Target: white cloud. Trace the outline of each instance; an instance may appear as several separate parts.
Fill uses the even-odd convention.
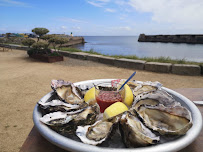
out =
[[[154,21],[158,23],[169,23],[174,26],[178,28],[179,27],[181,27],[189,29],[200,28],[202,29],[203,21],[203,1],[201,0],[143,0],[130,0],[128,4],[137,10],[137,11],[142,12],[152,13],[152,21]]]
[[[70,18],[65,17],[62,17],[57,19],[59,21],[66,22],[79,23],[88,23],[88,22],[81,20]]]
[[[111,28],[117,30],[122,31],[131,31],[132,30],[131,27],[127,26],[121,26],[119,27],[113,27]]]
[[[107,4],[110,0],[89,0],[86,2],[96,7],[102,7]]]
[[[73,26],[72,29],[78,30],[82,29],[78,26]]]
[[[68,28],[65,26],[61,26],[61,29],[66,30]]]
[[[28,4],[23,2],[12,0],[0,0],[0,6],[14,7],[32,7]]]
[[[114,9],[106,8],[105,10],[106,12],[110,12],[113,13],[117,11]]]

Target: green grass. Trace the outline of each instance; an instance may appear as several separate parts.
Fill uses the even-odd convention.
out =
[[[131,56],[127,55],[129,56],[117,55],[104,55],[96,52],[92,49],[89,51],[83,51],[79,49],[75,48],[70,48],[65,47],[61,48],[61,50],[71,52],[84,52],[92,54],[107,56],[113,57],[118,59],[119,58],[124,58],[138,60],[143,60],[149,62],[157,62],[164,63],[181,64],[190,64],[199,65],[203,66],[203,62],[196,62],[188,61],[183,58],[184,59],[172,59],[169,57],[162,57],[164,56],[158,57],[145,57],[141,58],[136,56],[136,55]]]

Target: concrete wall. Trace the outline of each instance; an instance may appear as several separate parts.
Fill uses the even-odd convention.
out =
[[[203,44],[203,35],[188,35],[190,34],[186,35],[150,35],[140,34],[139,38],[138,39],[139,42],[165,42],[178,43],[182,43],[199,44]]]
[[[65,56],[78,59],[86,60],[90,60],[95,62],[99,62],[105,64],[118,67],[131,69],[136,70],[144,70],[153,72],[164,73],[169,73],[181,75],[185,75],[198,76],[203,75],[203,66],[196,65],[180,64],[163,63],[153,62],[148,62],[141,60],[135,60],[122,58],[118,59],[111,57],[106,57],[108,56],[90,54],[83,52],[76,52],[58,51],[64,56]],[[4,47],[9,47],[13,49],[20,49],[25,50],[28,48],[15,45],[4,45]],[[1,47],[3,47],[2,44]]]
[[[118,67],[131,69],[136,70],[144,70],[153,72],[164,73],[169,73],[181,75],[199,76],[202,74],[203,76],[203,69],[202,67],[198,65],[178,64],[164,63],[152,62],[148,62],[141,60],[123,59],[125,58],[118,59],[111,57],[104,56],[100,55],[95,55],[82,52],[73,52],[75,53],[64,51],[60,51],[63,55],[68,57],[86,60],[90,60],[95,62],[99,62],[105,64]]]

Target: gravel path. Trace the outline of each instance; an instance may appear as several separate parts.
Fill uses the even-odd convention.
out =
[[[113,78],[127,78],[135,71],[127,69],[119,68],[89,61],[77,60],[78,59],[65,58],[65,61],[56,63],[45,63],[37,61],[33,59],[28,58],[26,52],[21,50],[13,50],[6,52],[0,52],[0,96],[1,94],[0,107],[0,151],[5,152],[15,152],[19,150],[26,138],[32,127],[33,127],[32,114],[34,107],[39,99],[47,93],[51,91],[50,85],[51,79],[63,79],[68,81],[75,82],[86,80],[96,79]],[[203,87],[203,76],[183,76],[168,74],[164,74],[141,71],[137,70],[137,74],[135,75],[134,79],[142,81],[157,81],[161,82],[164,86],[172,89],[177,88],[194,88]]]

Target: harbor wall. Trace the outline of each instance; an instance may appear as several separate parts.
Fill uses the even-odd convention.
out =
[[[167,42],[176,43],[181,43],[198,44],[203,44],[203,34],[198,34],[200,35],[194,34],[182,34],[178,35],[180,34],[174,35],[150,35],[140,34],[138,40],[138,42],[162,42],[169,43]]]
[[[66,47],[74,45],[81,44],[85,43],[84,37],[70,37],[68,42],[62,45],[62,46]]]
[[[182,64],[162,63],[152,62],[148,62],[141,60],[135,60],[131,59],[119,58],[119,59],[111,57],[100,55],[96,55],[83,52],[76,52],[60,51],[59,49],[59,51],[63,56],[67,56],[67,57],[79,59],[84,60],[90,60],[95,62],[99,62],[105,64],[112,65],[110,66],[115,66],[121,68],[126,68],[136,70],[144,70],[153,72],[164,73],[170,73],[180,75],[203,76],[203,65],[196,65]],[[5,45],[0,45],[0,47],[6,47],[12,50],[13,49],[17,49],[26,50],[29,48],[25,46],[13,45],[3,44]]]

